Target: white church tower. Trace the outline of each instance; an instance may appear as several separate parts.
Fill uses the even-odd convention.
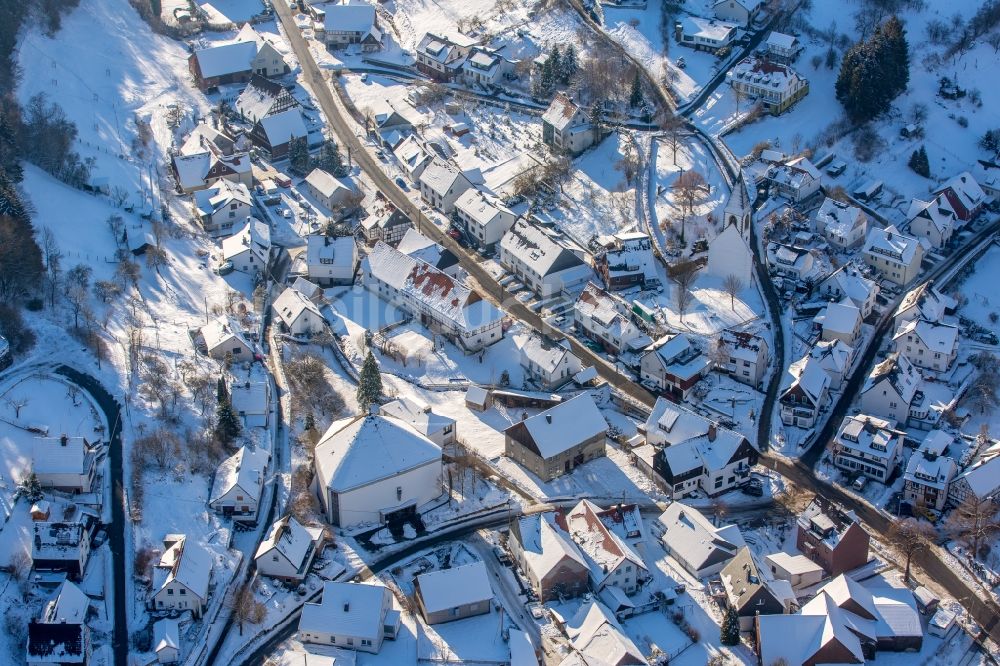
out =
[[[722,279],[735,274],[747,287],[751,284],[753,276],[753,253],[749,245],[751,228],[752,206],[741,171],[724,209],[723,220],[723,228],[709,246],[706,274]]]

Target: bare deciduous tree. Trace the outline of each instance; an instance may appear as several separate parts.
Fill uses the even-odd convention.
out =
[[[909,582],[912,557],[918,552],[930,547],[937,535],[935,529],[930,523],[913,518],[908,518],[901,521],[896,521],[891,525],[889,533],[890,542],[905,556],[905,581]]]
[[[676,306],[682,322],[683,317],[692,302],[693,296],[691,289],[697,276],[697,265],[693,262],[686,262],[682,264],[675,265],[672,278],[676,285],[675,296]]]
[[[1000,510],[991,499],[979,499],[975,497],[969,497],[952,511],[945,523],[944,529],[947,534],[955,538],[964,540],[972,547],[973,557],[978,557],[982,543],[993,535],[1000,533],[1000,518],[998,514]]]
[[[244,624],[259,624],[266,616],[266,607],[257,600],[251,585],[245,584],[227,603],[232,613],[232,618],[237,622],[241,637]]]
[[[735,310],[735,297],[743,290],[745,286],[742,279],[738,275],[730,274],[723,280],[723,289],[731,297],[731,309]]]

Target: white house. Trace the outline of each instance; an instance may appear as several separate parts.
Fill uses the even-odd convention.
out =
[[[810,356],[806,356],[801,361],[790,365],[787,374],[791,382],[779,393],[780,417],[784,424],[801,428],[810,428],[814,426],[820,411],[828,402],[831,378],[821,365]]]
[[[722,231],[709,243],[708,256],[705,272],[708,275],[723,279],[732,275],[738,277],[744,286],[752,284],[753,276],[753,253],[748,243],[747,236],[740,232],[737,225],[728,223]]]
[[[98,441],[92,443],[82,436],[71,436],[63,434],[57,437],[36,436],[32,442],[31,471],[35,474],[40,486],[44,488],[51,488],[68,492],[83,493],[91,492],[96,471],[97,454],[100,448]]]
[[[469,188],[455,201],[455,209],[459,222],[464,225],[468,238],[479,247],[489,250],[493,249],[503,236],[513,225],[517,216],[509,209],[493,194],[474,188]]]
[[[920,368],[942,372],[949,370],[957,358],[959,341],[959,328],[953,325],[917,318],[903,324],[893,336],[894,351],[907,358],[916,366]]]
[[[515,62],[504,57],[497,51],[480,46],[473,46],[461,67],[461,79],[467,86],[487,88],[501,84],[503,80],[512,74]]]
[[[867,215],[858,207],[827,197],[816,214],[815,221],[816,232],[823,235],[835,250],[844,251],[860,246],[864,241],[867,230]]]
[[[288,515],[274,522],[266,537],[259,545],[254,556],[257,573],[288,582],[298,582],[303,580],[309,572],[314,558],[322,547],[323,527],[309,528],[305,527],[292,516]]]
[[[735,380],[756,388],[760,386],[766,373],[769,363],[769,346],[764,338],[752,333],[739,331],[732,329],[726,329],[720,335],[718,343],[722,351],[726,356],[726,362],[716,368],[727,373]]]
[[[316,474],[314,484],[323,511],[329,523],[341,527],[359,524],[380,524],[404,519],[417,513],[418,508],[441,495],[442,452],[440,447],[407,423],[381,415],[364,415],[335,421],[317,444],[313,463]]]
[[[247,381],[243,383],[234,383],[230,390],[230,399],[233,410],[242,420],[245,427],[250,428],[258,427],[266,428],[269,422],[270,402],[270,384],[266,381]]]
[[[413,427],[417,432],[426,437],[439,446],[444,447],[455,443],[457,435],[457,423],[455,419],[433,412],[428,404],[415,397],[404,396],[379,407],[379,413],[397,419]]]
[[[439,159],[435,159],[424,168],[418,180],[421,198],[430,205],[445,215],[450,215],[455,208],[455,204],[460,196],[473,186],[469,180],[458,168]]]
[[[797,592],[802,592],[821,582],[825,575],[822,567],[804,555],[793,555],[783,552],[776,552],[765,556],[765,564],[774,578],[789,581],[793,590]]]
[[[956,306],[954,299],[939,292],[934,286],[933,281],[928,281],[915,287],[906,294],[895,312],[893,325],[897,330],[906,323],[914,319],[921,318],[934,322],[942,321],[948,311],[953,310]]]
[[[916,238],[902,235],[895,226],[891,225],[883,229],[873,227],[869,232],[863,251],[863,259],[866,265],[870,266],[880,273],[884,279],[897,285],[904,286],[916,278],[921,269],[924,253],[924,245]]]
[[[842,302],[838,303],[831,303],[825,308],[825,312],[822,316],[822,340],[827,341],[840,340],[850,346],[854,346],[861,332],[862,315],[860,310],[850,302]]]
[[[323,5],[323,40],[328,48],[338,49],[357,44],[363,53],[377,51],[382,48],[382,32],[379,25],[375,6],[361,2],[352,2],[348,4]]]
[[[642,380],[658,391],[665,393],[678,400],[685,400],[699,380],[706,375],[711,368],[711,361],[695,346],[691,344],[689,338],[683,334],[667,335],[648,346],[640,359],[640,375]]]
[[[734,22],[744,27],[748,27],[754,21],[758,14],[762,4],[762,0],[716,0],[713,5],[713,10],[716,17],[720,19]]]
[[[76,585],[69,581],[62,581],[56,590],[54,596],[45,602],[38,617],[28,621],[26,663],[32,666],[46,666],[80,664],[90,663],[91,651],[90,629],[86,623],[90,602],[89,597]]]
[[[206,232],[213,237],[232,234],[234,225],[243,225],[251,215],[253,205],[248,187],[242,183],[221,179],[206,189],[194,192],[194,206],[196,214]]]
[[[287,287],[272,304],[273,311],[277,316],[284,330],[295,337],[307,337],[323,330],[326,324],[325,319],[314,302],[301,292],[292,287]]]
[[[804,282],[812,276],[816,267],[814,257],[811,251],[807,249],[790,245],[771,242],[767,244],[766,254],[770,273],[775,273],[789,279]]]
[[[548,108],[542,117],[542,141],[557,151],[578,155],[595,143],[597,139],[597,131],[590,121],[589,115],[584,108],[577,104],[567,93],[560,91],[555,94]]]
[[[378,654],[385,638],[395,639],[400,626],[401,612],[393,608],[393,596],[389,589],[380,583],[371,584],[325,581],[320,603],[307,603],[303,605],[298,628],[299,639],[304,642]]]
[[[521,218],[508,231],[500,241],[499,262],[541,298],[545,299],[558,295],[562,292],[573,292],[583,287],[593,276],[591,268],[556,235]]]
[[[200,617],[208,600],[208,591],[213,569],[213,559],[209,551],[199,544],[189,540],[186,535],[171,534],[164,538],[164,552],[154,568],[152,606],[157,611],[182,611],[190,610],[195,617]]]
[[[315,283],[325,287],[342,284],[352,284],[358,264],[358,248],[353,236],[332,237],[318,234],[312,234],[307,237],[306,262],[308,278]]]
[[[589,281],[574,305],[575,324],[585,335],[599,344],[609,351],[618,354],[627,351],[636,351],[651,344],[650,338],[631,322],[626,303]]]
[[[767,177],[772,189],[772,193],[785,198],[794,203],[801,202],[818,192],[822,183],[822,175],[807,157],[802,156],[788,161],[783,164],[770,167]],[[754,77],[750,76],[749,81],[753,81]],[[761,81],[765,86],[768,81]]]
[[[199,123],[172,158],[171,167],[178,189],[186,194],[203,189],[221,180],[237,182],[249,187],[253,182],[252,164],[248,153],[249,141],[235,141],[207,123]]]
[[[667,553],[695,578],[702,579],[717,573],[746,545],[738,527],[734,525],[717,526],[697,509],[682,502],[675,501],[657,518],[657,524],[662,533],[661,541]]]
[[[217,469],[209,501],[210,508],[226,517],[231,517],[240,522],[256,522],[270,455],[269,451],[261,447],[244,445],[234,454],[222,462]]]
[[[797,38],[793,36],[775,31],[771,31],[768,36],[765,44],[768,56],[772,60],[783,63],[789,63],[793,62],[801,51],[803,47]]]
[[[491,609],[494,596],[487,569],[482,560],[446,569],[433,570],[418,576],[414,579],[415,597],[426,622],[432,625],[489,613]]]
[[[266,270],[269,263],[271,246],[270,227],[256,218],[250,217],[238,232],[222,240],[221,247],[224,262],[232,262],[234,270],[253,275]]]
[[[740,33],[739,27],[735,23],[719,20],[704,18],[693,15],[686,15],[680,19],[675,27],[675,35],[681,45],[714,53],[721,49],[729,46],[736,40]]]
[[[164,618],[153,623],[153,636],[152,649],[156,656],[157,663],[164,664],[172,664],[180,661],[181,647],[179,625],[178,619]]]
[[[520,364],[529,378],[535,383],[545,390],[553,390],[570,381],[572,377],[582,369],[581,361],[568,348],[568,344],[563,342],[555,343],[536,335],[530,335],[519,347]]]
[[[362,263],[362,282],[367,289],[418,318],[423,325],[448,338],[463,351],[475,352],[495,343],[503,337],[503,313],[479,294],[445,273],[422,260],[405,254],[379,241]]]
[[[245,360],[250,362],[253,351],[253,347],[244,335],[241,327],[231,318],[227,315],[222,315],[200,328],[200,333],[205,345],[205,352],[212,358],[221,360],[230,354],[235,361]]]
[[[629,636],[608,607],[596,600],[589,600],[579,607],[572,617],[563,618],[562,624],[573,652],[561,662],[558,666],[589,666],[597,664],[637,664],[648,663],[642,652]],[[602,657],[599,661],[594,658],[595,654]]]
[[[725,74],[734,91],[760,103],[764,110],[774,115],[779,115],[809,93],[809,82],[789,66],[765,59],[748,57],[737,64]],[[805,170],[791,163],[777,169],[784,172],[776,182],[779,193],[793,201],[802,201],[819,188],[819,174],[805,158],[797,158],[804,161],[803,167],[812,167],[811,171],[804,175]]]
[[[907,216],[908,222],[908,232],[919,238],[925,238],[932,248],[940,249],[949,243],[956,228],[956,215],[944,193],[939,195],[931,201],[924,201],[914,198],[911,202]]]
[[[459,76],[471,50],[476,41],[458,32],[447,35],[428,32],[422,37],[415,50],[416,56],[416,66],[419,71],[439,81],[447,82],[452,81]]]
[[[896,422],[905,424],[910,416],[910,407],[923,380],[919,372],[907,357],[892,353],[888,358],[875,366],[867,378],[860,394],[860,407],[866,413],[890,419]]]
[[[957,471],[957,464],[949,457],[932,452],[922,447],[910,456],[904,475],[903,497],[915,507],[922,507],[942,512],[948,499],[949,486]]]
[[[844,379],[847,375],[854,358],[854,348],[839,340],[819,341],[812,347],[807,357],[809,363],[817,365],[826,372],[830,379],[829,390],[835,391],[840,389]]]
[[[423,171],[433,160],[433,156],[424,146],[416,135],[410,135],[394,148],[393,153],[405,172],[409,181],[414,184],[418,184]]]
[[[338,178],[319,168],[314,168],[304,179],[305,190],[311,194],[327,211],[336,211],[351,206],[356,192],[349,181]]]
[[[817,285],[817,293],[826,300],[832,300],[852,304],[859,309],[863,319],[868,317],[872,313],[880,290],[876,282],[865,277],[854,264],[849,263],[840,267]]]
[[[900,462],[905,432],[896,429],[894,421],[889,421],[868,415],[861,415],[844,417],[833,442],[832,449],[833,465],[849,473],[859,473],[881,482],[886,482]]]
[[[637,593],[640,584],[651,577],[644,561],[627,543],[606,527],[600,518],[601,509],[585,498],[565,514],[567,531],[580,550],[589,569],[591,589],[596,593],[601,593],[605,587],[612,586],[616,587],[627,595]]]

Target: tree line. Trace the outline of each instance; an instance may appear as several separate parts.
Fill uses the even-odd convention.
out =
[[[906,89],[909,81],[909,52],[904,29],[897,16],[892,16],[876,28],[870,38],[860,41],[850,48],[844,56],[835,86],[836,96],[843,106],[850,120],[856,123],[864,123],[888,111],[893,100]]]

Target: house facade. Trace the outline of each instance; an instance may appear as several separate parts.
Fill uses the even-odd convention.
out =
[[[428,624],[433,625],[489,613],[491,609],[494,596],[486,567],[481,560],[448,569],[437,570],[419,575],[414,580],[414,594],[421,613]]]
[[[154,568],[151,603],[152,608],[158,611],[191,611],[194,617],[200,617],[208,600],[208,592],[213,569],[213,558],[207,550],[184,535],[171,534],[164,538],[164,552]]]
[[[306,259],[307,275],[310,281],[324,287],[336,285],[352,284],[358,267],[358,248],[353,236],[332,237],[318,234],[312,234],[307,237]]]
[[[643,348],[650,344],[650,338],[631,321],[628,308],[624,301],[601,288],[590,281],[585,287],[574,305],[574,320],[576,329],[611,353],[619,354],[626,351],[635,351]]]
[[[270,453],[264,448],[253,446],[243,446],[233,455],[223,461],[217,469],[209,502],[209,506],[216,512],[240,522],[255,523],[262,494]]]
[[[234,226],[244,224],[251,215],[253,204],[249,190],[244,184],[223,179],[219,179],[212,186],[194,193],[194,209],[198,220],[209,235],[215,237],[232,234]]]
[[[589,568],[583,555],[568,533],[564,513],[556,511],[526,516],[512,522],[508,544],[513,559],[524,574],[539,600],[543,603],[560,598],[571,598],[584,594],[589,588]]]
[[[282,330],[290,335],[301,338],[306,338],[323,331],[326,327],[326,320],[314,302],[304,294],[293,287],[287,287],[273,302],[272,309]]]
[[[866,379],[861,392],[860,407],[865,413],[889,419],[902,424],[906,424],[911,414],[911,404],[915,403],[922,379],[919,372],[907,357],[892,353],[887,359],[877,364]]]
[[[920,272],[924,254],[924,248],[920,241],[912,237],[902,235],[894,225],[884,229],[874,228],[869,231],[862,255],[865,264],[875,269],[886,280],[899,286],[905,286],[915,279]]]
[[[933,201],[912,200],[908,214],[908,232],[919,238],[925,238],[932,248],[941,249],[950,242],[956,227],[956,216],[945,194],[939,194]]]
[[[857,473],[884,483],[893,475],[901,459],[904,433],[895,428],[895,422],[864,415],[846,416],[838,429],[832,445],[832,459],[834,466],[849,473]]]
[[[759,13],[762,4],[761,0],[716,0],[713,5],[713,10],[716,17],[722,20],[731,21],[745,28],[749,26],[755,20]]]
[[[765,111],[775,115],[780,115],[809,93],[809,82],[790,67],[786,65],[762,59],[746,58],[727,72],[726,77],[732,88],[748,98],[759,101]]]
[[[959,328],[953,325],[917,318],[902,325],[893,336],[894,352],[910,360],[916,367],[939,372],[947,372],[957,359],[959,343]]]
[[[658,340],[648,347],[640,359],[640,377],[646,384],[678,401],[686,399],[694,387],[711,370],[711,362],[697,347],[693,346],[685,334],[675,334]]]
[[[828,404],[831,379],[829,374],[810,355],[789,367],[788,373],[792,382],[779,394],[780,418],[785,425],[811,429],[816,423],[819,413]]]
[[[505,455],[529,470],[542,480],[547,481],[566,473],[589,461],[606,454],[606,441],[608,426],[589,393],[583,393],[534,416],[514,424],[505,430]]]
[[[597,131],[590,120],[589,114],[566,93],[561,91],[556,93],[542,118],[542,141],[558,152],[564,152],[577,156],[597,141]]]
[[[305,189],[328,211],[339,211],[354,205],[352,201],[355,196],[355,192],[350,182],[336,177],[321,169],[315,167],[306,177],[304,181]]]
[[[421,73],[441,82],[450,82],[458,78],[462,71],[463,66],[475,42],[463,35],[455,34],[446,36],[442,34],[426,33],[421,39],[415,50],[416,66]]]
[[[720,347],[720,355],[726,359],[722,366],[715,366],[720,370],[727,373],[735,380],[756,388],[760,387],[766,374],[769,364],[769,348],[765,338],[752,333],[730,329],[726,329],[720,335],[718,343]]]
[[[359,2],[342,5],[326,5],[323,10],[323,40],[327,47],[334,50],[342,49],[351,45],[358,45],[362,52],[374,52],[382,49],[382,33],[375,6]]]
[[[322,550],[323,538],[323,528],[306,528],[292,516],[288,515],[280,519],[273,524],[264,540],[259,544],[254,557],[257,573],[289,583],[300,583],[308,574],[318,552]]]
[[[446,215],[450,215],[455,209],[455,205],[461,195],[471,188],[472,184],[464,174],[459,171],[457,167],[439,160],[435,159],[423,170],[418,180],[421,198],[430,205]]]
[[[868,221],[867,215],[858,207],[827,197],[816,214],[815,221],[816,231],[822,235],[835,250],[842,251],[850,250],[860,246],[863,242],[867,233]]]
[[[981,213],[987,202],[987,196],[976,180],[969,172],[963,172],[949,181],[933,192],[936,195],[944,195],[947,199],[958,220],[965,222],[972,220]]]
[[[502,237],[515,223],[517,216],[500,201],[496,196],[478,189],[469,187],[455,202],[455,212],[459,221],[464,227],[468,238],[478,247],[487,250],[493,250]]]
[[[579,358],[575,355],[561,343],[554,343],[545,338],[532,335],[519,348],[520,363],[528,378],[542,389],[553,390],[569,382],[582,368]]]
[[[950,484],[957,471],[956,463],[950,458],[921,448],[911,455],[905,470],[903,494],[904,499],[915,507],[921,507],[937,511],[943,511],[948,499]]]
[[[562,238],[553,235],[548,231],[520,217],[500,241],[499,263],[513,274],[538,296],[543,299],[574,292],[582,288],[593,276],[593,271],[578,255],[571,250]]]
[[[303,642],[375,654],[379,652],[385,639],[395,639],[400,627],[401,613],[393,608],[392,594],[386,586],[379,583],[372,584],[325,581],[320,603],[305,603],[302,608],[298,628],[298,638]]]
[[[798,517],[796,523],[796,546],[802,553],[821,566],[830,576],[836,576],[860,567],[867,563],[870,541],[870,536],[862,526],[856,515],[837,506],[820,496],[816,496]]]

